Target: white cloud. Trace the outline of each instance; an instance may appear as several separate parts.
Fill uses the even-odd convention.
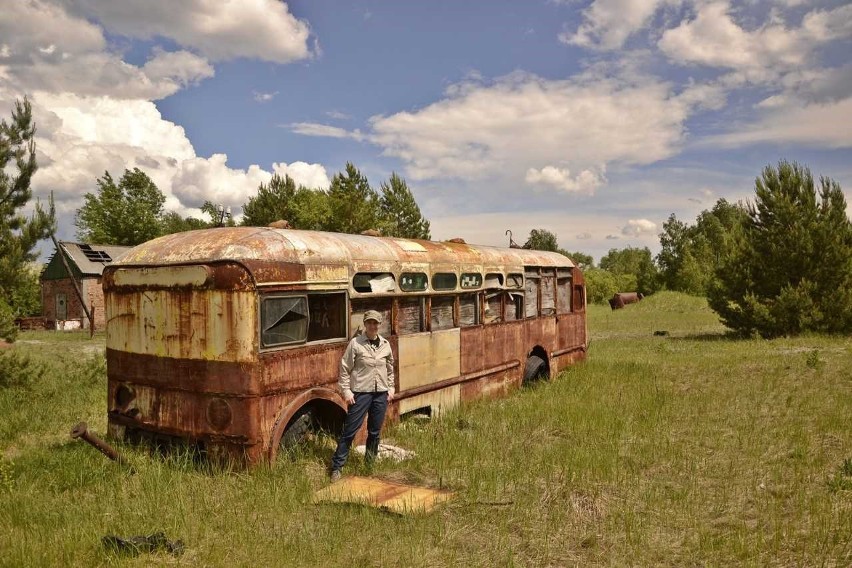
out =
[[[350,131],[342,128],[318,123],[303,122],[301,123],[293,123],[286,126],[295,133],[308,136],[340,138],[351,138],[359,141],[364,139],[364,135],[357,129]]]
[[[117,2],[113,0],[63,0],[75,14],[99,21],[108,30],[129,37],[147,39],[166,37],[185,47],[194,49],[213,60],[227,60],[242,57],[254,58],[279,63],[286,63],[310,57],[312,52],[309,47],[310,29],[307,23],[292,16],[286,3],[275,0],[242,0],[238,2],[215,0],[186,0],[178,3],[168,0],[149,0],[145,2]]]
[[[630,219],[627,223],[621,230],[622,235],[633,237],[637,237],[651,235],[656,235],[657,227],[656,223],[646,219]]]
[[[570,170],[557,168],[553,166],[546,166],[541,169],[529,168],[526,173],[525,180],[530,185],[547,185],[568,193],[593,194],[597,188],[604,184],[606,180],[602,174],[587,169],[572,177]]]
[[[260,92],[254,91],[253,93],[253,97],[255,101],[261,103],[265,103],[270,101],[274,99],[279,93],[278,91],[267,93]]]
[[[586,232],[578,234],[574,237],[579,240],[587,240],[592,238],[592,237],[591,233],[587,232]]]
[[[561,42],[588,48],[608,50],[619,49],[632,34],[644,28],[660,6],[666,0],[595,0],[590,6],[583,11],[583,22],[573,34],[565,30],[558,36]]]
[[[372,118],[370,140],[384,148],[384,154],[403,159],[408,176],[414,179],[453,178],[473,179],[499,175],[521,182],[529,178],[561,185],[563,190],[589,190],[603,182],[602,173],[609,163],[648,164],[676,154],[683,139],[684,123],[697,103],[697,99],[675,95],[666,83],[636,74],[627,77],[611,76],[591,71],[567,80],[547,80],[528,74],[516,73],[500,79],[489,85],[474,81],[451,87],[446,98],[419,110]],[[541,171],[541,164],[560,164],[561,171]],[[575,178],[567,177],[563,170],[581,173]]]
[[[331,183],[326,170],[321,164],[309,164],[302,161],[299,161],[288,164],[284,163],[273,163],[273,171],[281,176],[288,175],[299,185],[314,189],[327,189]]]
[[[757,143],[796,143],[831,148],[852,148],[852,97],[833,103],[802,105],[797,101],[781,101],[776,105],[765,105],[758,119],[741,126],[735,131],[705,139],[702,144],[730,147],[742,146]]]
[[[748,81],[764,82],[776,79],[780,73],[796,69],[810,61],[817,47],[829,41],[852,34],[852,6],[844,6],[831,10],[813,10],[805,15],[799,27],[788,25],[778,14],[771,14],[763,25],[751,30],[735,20],[734,10],[728,1],[715,1],[698,5],[695,17],[681,22],[679,26],[665,31],[658,43],[658,47],[674,62],[732,69],[741,72]]]
[[[193,85],[204,79],[212,77],[214,73],[213,67],[204,59],[187,51],[167,52],[155,48],[153,57],[146,62],[142,69],[146,76],[153,82],[160,82],[173,85],[175,92],[188,86]]]

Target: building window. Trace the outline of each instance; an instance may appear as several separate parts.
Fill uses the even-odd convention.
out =
[[[435,273],[432,277],[432,288],[435,290],[448,291],[455,290],[457,285],[457,276],[453,273]]]

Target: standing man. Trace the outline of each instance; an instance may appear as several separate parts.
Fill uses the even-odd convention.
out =
[[[368,415],[367,427],[366,458],[368,463],[374,460],[378,452],[379,436],[384,420],[388,403],[394,399],[394,360],[390,343],[378,334],[378,329],[384,318],[378,311],[368,309],[363,318],[365,331],[351,340],[345,351],[340,364],[339,385],[348,406],[348,410],[341,436],[330,467],[330,477],[333,482],[341,478],[341,470],[347,459],[352,441],[364,420],[365,415]]]

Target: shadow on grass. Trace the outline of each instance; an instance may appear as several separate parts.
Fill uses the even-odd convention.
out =
[[[743,340],[745,338],[731,331],[724,332],[718,332],[702,333],[665,337],[672,341],[689,341],[712,342],[735,342]]]

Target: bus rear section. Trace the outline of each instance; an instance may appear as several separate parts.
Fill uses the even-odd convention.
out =
[[[251,275],[239,263],[210,263],[175,266],[110,266],[104,272],[104,289],[107,324],[108,420],[111,435],[133,441],[145,441],[157,446],[170,446],[178,442],[196,446],[212,458],[257,461],[262,458],[263,442],[259,423],[260,407],[257,354],[257,296]]]

